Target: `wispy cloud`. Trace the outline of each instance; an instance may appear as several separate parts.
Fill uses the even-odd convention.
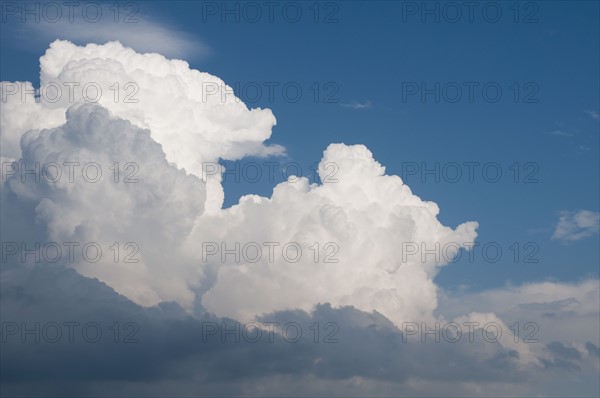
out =
[[[343,107],[355,109],[368,109],[372,108],[372,102],[369,100],[367,100],[363,102],[352,101],[354,102],[346,103],[341,103],[339,104]]]
[[[585,110],[584,112],[594,119],[596,120],[600,120],[600,114],[598,112],[591,110]]]
[[[545,134],[556,136],[567,137],[573,137],[574,135],[573,133],[562,130],[555,130],[551,131],[545,132]]]
[[[117,41],[141,53],[159,53],[171,58],[189,58],[194,56],[211,54],[211,50],[207,45],[197,38],[177,28],[138,13],[128,22],[124,21],[125,16],[119,17],[121,20],[115,21],[114,11],[107,5],[102,5],[101,18],[96,22],[92,23],[76,13],[74,19],[62,18],[55,22],[49,22],[42,19],[38,22],[30,21],[23,23],[17,20],[9,20],[2,32],[7,34],[17,43],[30,45],[33,43],[45,46],[57,39],[68,40],[76,44],[82,45],[90,43],[103,44],[110,41]]]
[[[560,240],[564,242],[568,242],[577,241],[594,235],[598,233],[600,229],[600,213],[586,210],[581,210],[577,211],[562,211],[557,224],[552,239]]]

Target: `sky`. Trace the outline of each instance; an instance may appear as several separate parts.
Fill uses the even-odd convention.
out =
[[[8,394],[64,394],[67,385],[74,395],[181,394],[216,395],[447,395],[598,395],[599,297],[600,4],[596,1],[484,2],[391,1],[285,2],[140,1],[115,3],[83,3],[72,10],[60,3],[1,2],[0,77],[2,84],[2,350],[2,383]],[[23,322],[52,322],[63,306],[72,319],[128,320],[139,323],[141,342],[124,349],[86,344],[44,346],[40,354],[13,335],[22,334]],[[299,318],[304,324],[338,325],[341,343],[326,345],[304,341],[294,346],[278,337],[280,344],[197,344],[208,322],[255,322],[262,316],[281,321]],[[506,332],[501,344],[404,344],[407,322],[455,321],[498,322]],[[22,181],[11,165],[86,160],[100,163],[105,176],[114,176],[114,162],[120,162],[118,178],[140,177],[139,183]],[[140,261],[128,266],[78,260],[33,264],[10,250],[46,242],[98,242],[106,253],[139,256]],[[313,241],[321,257],[341,260],[330,266],[304,256],[297,264],[282,260],[231,261],[220,244],[299,241],[306,255]],[[33,85],[97,82],[104,90],[101,100],[87,104],[77,88],[76,98],[36,103],[17,81]],[[542,336],[540,345],[513,344],[508,326],[533,322]],[[421,244],[460,246],[460,258],[428,255]],[[83,359],[75,359],[80,349],[99,360],[89,372],[70,373]],[[232,365],[244,351],[251,362]],[[163,349],[148,355],[143,348],[157,344]],[[567,374],[563,387],[554,381],[560,372]],[[62,358],[60,367],[49,369],[55,356]]]

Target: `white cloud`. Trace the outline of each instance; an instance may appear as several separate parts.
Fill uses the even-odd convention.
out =
[[[583,111],[591,117],[596,120],[598,120],[600,119],[600,115],[597,111],[587,110],[585,111]]]
[[[536,322],[540,329],[536,334],[536,338],[547,341],[557,340],[562,341],[584,343],[588,341],[598,342],[600,307],[600,283],[598,279],[587,279],[574,283],[548,282],[539,282],[508,286],[475,293],[454,293],[444,292],[443,297],[440,301],[439,313],[452,318],[468,312],[484,312],[493,309],[494,313],[508,324],[518,322],[522,325],[527,322]]]
[[[254,242],[280,242],[275,260],[271,262],[266,253],[256,264],[241,260],[236,263],[233,256],[226,257],[224,262],[219,254],[210,258],[210,266],[215,268],[216,280],[202,298],[203,306],[218,315],[248,320],[257,314],[293,308],[309,310],[317,303],[329,302],[334,305],[352,305],[364,311],[376,310],[398,324],[405,320],[430,318],[437,304],[437,285],[432,281],[443,261],[430,256],[423,261],[420,255],[404,257],[405,243],[426,244],[429,249],[455,241],[464,248],[463,242],[474,242],[477,222],[468,222],[460,225],[454,230],[444,226],[436,219],[440,209],[435,203],[420,200],[398,176],[386,176],[384,167],[374,160],[370,151],[361,145],[330,144],[318,166],[322,181],[332,172],[326,166],[334,163],[338,169],[335,177],[339,182],[310,185],[305,177],[297,182],[285,182],[276,186],[270,199],[251,195],[242,197],[239,204],[214,215],[204,215],[198,219],[194,230],[187,240],[187,246],[200,258],[201,242],[226,242],[226,248],[233,248],[236,242],[243,244]],[[294,241],[301,245],[303,255],[298,262],[284,261],[281,246]],[[323,256],[334,251],[322,249],[327,242],[332,242],[340,248],[335,257],[338,263],[324,263]],[[317,241],[321,246],[321,261],[315,261],[310,247]]]
[[[598,233],[600,229],[600,213],[586,210],[580,210],[578,211],[565,211],[561,212],[559,219],[553,234],[552,238],[566,242],[577,241],[594,235]]]
[[[32,93],[34,89],[32,83],[28,82],[3,82],[0,85],[0,94],[2,110],[0,113],[0,127],[2,131],[0,138],[0,155],[2,161],[19,159],[21,155],[20,142],[21,136],[28,130],[56,127],[63,123],[65,119],[65,110],[60,108],[45,108],[40,104],[35,102],[33,95],[27,95],[27,100],[23,101],[21,94],[24,92]]]
[[[128,187],[108,183],[92,186],[84,181],[74,185],[22,184],[15,177],[8,182],[12,191],[35,204],[36,217],[52,240],[93,240],[105,243],[116,240],[140,242],[141,264],[127,268],[110,264],[76,264],[78,271],[102,280],[140,304],[149,305],[171,299],[190,309],[193,290],[201,296],[203,305],[216,313],[246,319],[271,311],[292,308],[308,309],[320,302],[355,306],[366,311],[377,310],[397,322],[405,318],[428,317],[436,306],[438,288],[432,280],[443,261],[402,260],[402,243],[473,242],[477,222],[462,223],[456,230],[443,226],[437,219],[437,204],[420,200],[397,176],[384,176],[384,169],[364,146],[331,145],[324,153],[320,173],[322,180],[331,172],[327,165],[335,165],[337,182],[310,186],[306,179],[278,184],[271,198],[245,196],[237,207],[222,210],[223,192],[218,176],[204,185],[193,179],[202,175],[202,162],[280,151],[263,145],[276,121],[269,109],[249,109],[232,94],[205,96],[206,84],[221,91],[224,82],[214,76],[190,69],[184,61],[170,61],[157,54],[140,55],[116,42],[80,47],[64,41],[55,41],[41,59],[41,85],[94,82],[105,88],[133,81],[139,87],[137,103],[115,101],[109,89],[96,106],[81,106],[83,95],[78,89],[72,102],[66,95],[55,103],[23,104],[17,96],[9,96],[8,106],[18,111],[2,120],[10,150],[5,156],[21,157],[27,163],[90,158],[108,167],[112,162],[139,162],[141,182]],[[300,243],[304,254],[299,263],[289,263],[280,254],[272,264],[264,259],[254,264],[229,261],[202,263],[202,242],[229,242],[237,241],[243,245],[252,242]],[[314,262],[310,246],[319,242],[321,259],[336,249],[328,241],[339,247],[339,263]],[[47,125],[27,125],[24,118],[47,120]],[[113,141],[107,142],[103,132],[121,128],[120,133],[110,133]],[[286,285],[286,297],[272,299]],[[23,154],[16,154],[15,142],[20,141]],[[67,110],[66,124],[56,115]],[[191,176],[178,173],[174,167],[184,168]],[[194,230],[188,234],[188,227],[195,222]],[[185,240],[185,251],[178,247]]]
[[[117,42],[112,42],[102,45],[90,44],[81,48],[67,41],[55,41],[40,59],[41,69],[40,75],[41,87],[59,87],[61,95],[57,101],[52,100],[53,94],[42,95],[42,101],[35,103],[33,94],[20,95],[26,91],[19,85],[16,94],[7,95],[0,121],[3,132],[1,156],[14,159],[20,156],[18,148],[20,136],[29,129],[56,127],[64,122],[64,113],[70,105],[96,99],[96,86],[100,87],[101,93],[98,103],[109,110],[113,115],[127,119],[137,126],[149,129],[154,140],[161,144],[169,161],[191,173],[201,177],[203,162],[215,162],[219,159],[237,159],[249,155],[264,156],[281,153],[284,149],[279,146],[267,146],[262,143],[269,138],[276,121],[270,109],[250,109],[233,94],[233,90],[217,77],[191,69],[185,61],[169,60],[158,54],[139,54]],[[224,200],[220,183],[211,179],[209,183],[210,209],[219,208]],[[80,85],[70,89],[75,83]]]
[[[355,109],[368,109],[372,108],[372,101],[368,100],[364,102],[359,102],[355,101],[350,103],[341,103],[340,106]]]
[[[149,131],[133,126],[130,122],[109,116],[108,110],[97,105],[74,105],[68,110],[66,124],[50,129],[29,131],[21,138],[23,153],[17,164],[19,168],[34,169],[34,164],[46,165],[52,163],[62,166],[69,162],[80,164],[73,167],[71,183],[67,167],[61,167],[61,178],[56,182],[42,176],[37,183],[31,176],[23,182],[19,173],[10,176],[3,185],[3,207],[14,209],[24,202],[29,206],[30,219],[2,220],[6,222],[42,224],[46,231],[46,239],[39,243],[43,246],[48,242],[77,242],[81,247],[91,241],[99,244],[103,254],[98,262],[85,261],[78,255],[69,265],[85,276],[98,278],[135,302],[150,305],[172,300],[189,309],[194,298],[192,287],[199,283],[200,269],[189,266],[185,270],[186,259],[179,254],[177,247],[193,226],[193,219],[203,212],[206,199],[206,186],[198,177],[188,174],[168,163],[160,145],[151,139]],[[82,177],[83,164],[96,163],[87,180]],[[118,262],[113,259],[115,251],[110,249],[114,242],[120,243]],[[127,263],[124,256],[135,251],[135,245],[140,249]],[[3,240],[12,241],[11,234],[3,232]],[[115,183],[115,161],[119,172]],[[129,241],[134,244],[131,249],[125,247]],[[67,262],[66,252],[59,260]],[[127,175],[132,179],[130,183],[124,182]],[[124,167],[131,162],[134,167]]]
[[[206,56],[211,54],[212,50],[200,39],[180,30],[173,26],[169,26],[151,18],[139,7],[140,3],[131,2],[118,5],[118,13],[116,4],[105,4],[93,3],[86,8],[85,3],[72,5],[71,11],[67,4],[55,3],[52,10],[46,11],[40,10],[37,23],[33,13],[25,17],[25,22],[21,22],[20,11],[15,14],[6,12],[7,23],[3,23],[3,34],[10,35],[13,40],[22,45],[30,47],[32,43],[40,44],[44,46],[57,39],[67,40],[81,45],[92,42],[101,43],[112,41],[118,41],[142,53],[156,52],[166,56],[181,59],[196,56]]]
[[[566,137],[571,137],[575,135],[572,133],[561,130],[554,130],[552,131],[546,132],[546,134],[550,135]]]

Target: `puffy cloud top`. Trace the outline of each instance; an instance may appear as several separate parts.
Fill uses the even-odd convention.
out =
[[[435,203],[422,201],[396,176],[384,176],[384,168],[374,160],[370,151],[363,145],[348,146],[341,144],[331,144],[325,152],[319,166],[320,179],[335,178],[337,182],[309,185],[308,180],[290,181],[277,185],[270,199],[250,195],[242,198],[239,204],[216,215],[204,215],[197,220],[195,229],[188,239],[188,247],[200,257],[199,247],[207,242],[226,242],[218,251],[234,248],[237,241],[240,246],[276,242],[280,245],[273,251],[275,258],[272,262],[265,247],[260,261],[252,262],[230,256],[215,255],[207,259],[217,270],[216,282],[202,298],[203,305],[218,314],[239,319],[249,319],[262,312],[298,308],[309,310],[315,303],[328,302],[337,305],[352,305],[364,311],[377,310],[399,325],[403,320],[428,319],[437,304],[437,289],[433,279],[442,261],[430,255],[423,261],[421,255],[407,256],[404,251],[425,246],[431,250],[437,244],[455,243],[460,247],[475,239],[477,222],[464,223],[455,230],[444,226],[437,220],[438,207]],[[289,249],[287,255],[285,245],[300,244],[302,255],[295,261],[297,249]],[[245,259],[255,260],[253,253]]]
[[[233,90],[217,77],[190,68],[187,62],[179,60],[169,60],[159,54],[140,54],[116,42],[109,42],[103,45],[92,44],[77,46],[68,41],[56,40],[40,59],[40,83],[49,90],[36,107],[32,94],[27,97],[30,118],[46,120],[54,109],[66,110],[72,104],[86,99],[96,100],[114,115],[128,120],[138,127],[150,129],[153,139],[162,145],[169,161],[200,177],[202,170],[202,162],[213,162],[219,158],[235,159],[248,155],[264,155],[279,152],[283,149],[277,146],[267,147],[262,143],[271,136],[271,130],[277,121],[269,109],[250,109],[234,95]],[[2,130],[18,130],[21,135],[25,128],[36,128],[30,125],[18,126],[24,120],[8,115],[2,119]],[[15,108],[22,108],[21,95],[7,95],[8,114]],[[14,139],[7,139],[12,151],[2,156],[16,158],[14,150]],[[60,88],[60,98],[54,101],[56,87]],[[54,116],[50,121],[54,128],[58,122]],[[101,95],[97,95],[97,86],[101,91]]]
[[[276,121],[270,110],[248,109],[219,78],[191,69],[185,61],[169,60],[158,54],[140,54],[116,42],[80,47],[66,41],[54,41],[41,60],[41,86],[56,84],[64,89],[60,100],[35,103],[31,93],[23,104],[19,95],[7,95],[9,112],[3,112],[2,124],[9,150],[2,156],[18,158],[28,166],[36,163],[97,162],[105,174],[103,179],[95,184],[85,180],[33,183],[13,176],[6,181],[7,196],[15,209],[25,201],[49,241],[95,241],[107,248],[115,241],[139,244],[139,263],[124,264],[106,260],[91,264],[83,260],[69,265],[84,275],[100,279],[138,304],[149,305],[172,300],[191,311],[196,303],[220,316],[249,319],[269,312],[299,308],[309,310],[319,303],[354,306],[365,311],[377,310],[396,323],[430,317],[437,305],[437,288],[433,279],[442,261],[433,257],[405,256],[406,244],[431,248],[437,244],[456,243],[455,251],[475,240],[477,223],[468,221],[454,229],[442,225],[437,219],[439,208],[435,203],[421,200],[396,176],[389,176],[364,145],[332,144],[325,150],[318,170],[323,183],[310,185],[307,179],[292,179],[275,187],[271,198],[248,195],[230,209],[221,209],[223,193],[219,177],[202,182],[202,162],[265,154],[279,149],[264,146]],[[122,167],[134,162],[139,181],[133,184],[115,183],[109,176],[116,161]],[[251,245],[254,251],[260,248],[261,259],[218,254],[207,258],[207,243],[218,247],[220,252],[240,245],[239,255]],[[103,90],[97,104],[84,104],[84,86],[96,83]],[[128,93],[134,93],[134,101],[124,101]],[[75,87],[73,99],[68,96],[69,86]],[[119,88],[119,98],[115,97],[115,82]],[[20,141],[20,150],[15,150],[15,141]]]

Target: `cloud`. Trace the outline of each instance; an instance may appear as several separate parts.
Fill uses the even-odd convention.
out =
[[[555,131],[546,132],[545,134],[557,136],[566,137],[572,137],[575,135],[572,133],[561,130],[553,130]]]
[[[564,242],[569,242],[576,241],[598,234],[600,227],[600,213],[586,210],[581,210],[577,211],[565,211],[561,212],[558,223],[553,234],[552,239],[560,240]]]
[[[279,184],[270,199],[253,196],[243,197],[237,206],[214,213],[204,211],[207,186],[196,176],[187,174],[168,162],[161,147],[151,139],[151,133],[119,118],[111,117],[106,109],[97,105],[86,104],[69,108],[65,125],[50,129],[28,132],[21,138],[22,156],[16,164],[24,165],[94,161],[105,173],[116,163],[136,162],[136,184],[115,183],[111,176],[93,184],[81,178],[73,182],[63,178],[57,183],[44,179],[23,181],[19,173],[10,176],[5,183],[6,213],[20,201],[29,201],[32,217],[46,228],[46,242],[96,242],[106,249],[114,242],[136,242],[139,246],[140,263],[135,265],[116,264],[111,260],[96,262],[77,261],[72,266],[84,275],[98,278],[139,304],[150,305],[172,300],[189,309],[194,299],[194,291],[202,289],[201,305],[217,314],[247,321],[259,314],[292,308],[308,309],[321,302],[353,306],[366,311],[377,310],[395,321],[428,317],[436,305],[436,287],[432,280],[443,262],[432,257],[423,264],[419,255],[403,261],[402,242],[422,242],[432,247],[438,242],[472,242],[476,235],[474,222],[466,223],[453,230],[440,224],[436,217],[440,210],[435,203],[422,201],[396,176],[384,176],[384,169],[364,146],[331,145],[324,153],[320,166],[320,178],[327,181],[329,165],[336,165],[335,183],[310,186],[305,178]],[[221,261],[221,254],[203,262],[206,241],[230,247],[257,242],[278,242],[278,253],[271,262],[267,253],[257,262],[241,261],[232,255]],[[286,260],[281,246],[294,242],[304,254],[299,262]],[[285,283],[293,293],[278,300],[271,299]],[[315,261],[314,242],[319,244],[320,261]],[[325,263],[327,255],[332,253],[336,263]],[[215,272],[214,282],[203,275]],[[177,268],[164,266],[172,262],[177,262]],[[263,225],[257,232],[254,225]],[[381,220],[378,226],[373,216]]]
[[[19,140],[21,146],[19,162],[26,165],[93,160],[106,172],[115,163],[136,162],[139,184],[116,184],[108,177],[93,185],[81,178],[74,182],[23,181],[17,173],[5,181],[14,202],[27,200],[37,223],[45,227],[47,241],[92,241],[108,248],[112,242],[136,242],[139,247],[139,264],[125,266],[109,261],[94,263],[79,261],[70,265],[86,276],[98,278],[140,305],[154,305],[162,301],[175,301],[191,312],[196,302],[219,316],[248,320],[265,313],[296,308],[308,310],[320,302],[352,306],[365,311],[377,310],[398,324],[404,319],[429,318],[436,305],[437,288],[433,279],[445,261],[431,257],[422,263],[420,255],[403,260],[403,242],[418,246],[457,242],[452,254],[475,239],[477,222],[467,222],[454,229],[442,225],[437,218],[439,207],[434,203],[421,200],[396,176],[389,176],[364,145],[331,144],[324,153],[319,168],[322,185],[309,185],[306,178],[290,180],[276,186],[271,198],[248,195],[230,209],[222,209],[223,191],[218,173],[204,183],[202,163],[268,152],[263,142],[270,137],[275,120],[269,109],[249,109],[234,96],[205,96],[205,83],[224,90],[224,82],[213,76],[193,70],[183,61],[170,61],[157,54],[141,55],[117,42],[81,47],[57,40],[40,60],[42,85],[50,81],[58,84],[95,82],[101,87],[136,82],[139,102],[115,101],[111,95],[102,96],[97,104],[85,104],[84,93],[32,105],[21,103],[18,95],[9,96],[8,108],[19,110],[11,116],[2,119],[9,143]],[[207,241],[224,248],[251,245],[264,248],[258,261],[218,255],[204,261]],[[43,119],[50,114],[48,126],[25,132],[23,117]],[[288,243],[303,254],[298,262],[286,259]],[[271,260],[263,243],[276,241],[278,254]],[[56,127],[58,110],[66,110],[66,120]],[[290,293],[278,300],[273,300],[283,287]]]
[[[540,329],[533,335],[548,341],[597,341],[600,328],[597,321],[600,311],[598,303],[600,299],[600,282],[596,279],[588,279],[575,283],[543,282],[528,283],[516,286],[509,285],[501,288],[485,290],[480,292],[454,294],[446,291],[440,299],[440,305],[435,313],[451,319],[465,313],[476,312],[484,312],[492,308],[495,315],[502,319],[517,321],[522,325],[528,322],[535,322]],[[572,325],[579,325],[575,329]]]
[[[596,120],[598,120],[600,119],[600,115],[597,111],[587,110],[585,111],[583,111],[587,114],[592,118]]]
[[[359,395],[432,395],[452,391],[459,395],[480,395],[487,390],[503,395],[531,395],[547,384],[548,394],[560,390],[553,383],[568,366],[581,394],[597,395],[598,280],[589,280],[576,284],[542,283],[453,296],[440,289],[434,279],[449,258],[406,254],[408,246],[422,250],[451,243],[450,258],[476,239],[478,223],[470,220],[451,228],[440,223],[438,204],[417,197],[399,176],[388,175],[365,145],[331,144],[325,149],[318,168],[321,184],[292,176],[275,187],[270,198],[247,194],[234,206],[224,209],[220,174],[207,175],[203,162],[282,153],[283,148],[267,144],[276,120],[269,109],[248,109],[217,77],[189,68],[189,64],[154,54],[143,55],[116,42],[78,46],[66,41],[55,41],[41,59],[41,85],[98,84],[104,94],[92,104],[79,89],[54,101],[35,102],[33,93],[12,92],[18,85],[3,82],[2,157],[13,161],[14,173],[3,174],[0,212],[3,243],[17,242],[30,251],[8,256],[3,245],[0,298],[3,323],[96,322],[103,326],[106,339],[97,344],[28,344],[17,338],[2,344],[2,388],[6,394],[75,396],[195,394],[218,395],[317,395],[334,390]],[[273,343],[202,342],[203,321],[231,327],[247,321],[304,324],[305,340],[292,345],[278,332]],[[403,322],[435,324],[447,322],[479,322],[474,331],[481,335],[485,323],[495,323],[505,332],[496,343],[481,340],[424,344],[404,341]],[[106,253],[93,263],[79,250],[75,259],[47,260],[47,247],[35,248],[39,242],[94,242]],[[36,170],[36,165],[63,164],[94,164],[97,179],[77,168],[73,181],[66,173],[24,178],[19,170]],[[564,213],[567,236],[579,236],[597,228],[597,213]],[[515,342],[509,331],[515,322],[537,321],[541,330],[539,347]],[[114,344],[113,323],[135,322],[139,327],[139,344]],[[315,344],[310,325],[332,323],[339,327],[339,343]],[[134,244],[135,262],[114,258],[116,245]],[[113,86],[135,85],[115,100]],[[262,247],[261,258],[243,248]],[[220,251],[207,255],[207,242]],[[133,91],[137,102],[121,100]],[[272,242],[273,252],[263,249]]]
[[[341,103],[340,106],[359,110],[362,109],[368,109],[372,108],[372,104],[370,100],[365,101],[361,103],[362,102],[356,102],[356,101],[349,103]]]
[[[568,368],[571,388],[577,384],[577,395],[595,396],[598,390],[597,372],[598,366],[597,345],[584,338],[595,331],[572,326],[579,318],[553,322],[548,330],[540,328],[536,336],[540,343],[519,343],[511,347],[484,341],[480,329],[475,330],[473,341],[465,334],[455,343],[440,338],[438,343],[431,333],[424,344],[418,335],[406,336],[381,314],[363,312],[349,306],[334,308],[329,305],[318,305],[308,312],[295,310],[265,314],[259,321],[299,325],[305,334],[294,343],[287,341],[281,327],[274,327],[271,341],[266,333],[254,343],[232,332],[222,341],[222,329],[236,330],[236,321],[204,313],[191,317],[175,304],[167,303],[148,308],[138,306],[97,280],[83,277],[75,272],[56,265],[41,264],[30,268],[15,268],[2,274],[0,294],[4,324],[33,327],[36,322],[40,323],[39,343],[33,343],[36,333],[29,333],[23,342],[20,331],[4,334],[1,379],[4,394],[12,395],[98,396],[99,392],[112,395],[216,395],[321,396],[332,389],[350,396],[434,395],[449,391],[465,396],[498,395],[516,395],[549,394],[557,390],[552,381]],[[541,304],[548,297],[536,297],[540,287],[524,286],[485,294],[486,299],[509,299],[515,303],[533,299]],[[597,293],[598,280],[579,284],[555,286],[560,295],[575,295],[579,298],[595,284]],[[75,323],[72,342],[66,330],[56,344],[45,341],[55,336],[46,325],[65,322]],[[84,340],[83,326],[95,322],[104,333],[95,344]],[[523,364],[516,350],[526,346],[534,350],[539,363]],[[316,343],[312,327],[316,324],[322,329],[327,324],[335,324],[335,343],[322,342],[332,330],[321,330]],[[553,327],[572,330],[568,339],[557,340]],[[474,296],[453,297],[466,305],[479,305]],[[206,324],[217,325],[217,333],[206,337]],[[536,309],[521,313],[527,319],[536,319]],[[592,309],[595,296],[590,296],[583,304]],[[510,325],[515,319],[505,313],[503,324]],[[126,333],[114,335],[115,323]],[[136,325],[135,329],[123,330],[128,321]],[[511,329],[504,329],[509,341],[513,339]],[[127,335],[133,342],[123,343]]]
[[[407,245],[432,247],[457,242],[455,250],[475,240],[477,222],[467,222],[454,229],[443,226],[437,219],[439,209],[435,203],[421,200],[396,176],[385,175],[385,169],[373,159],[371,152],[361,145],[332,144],[325,150],[319,166],[319,175],[324,182],[331,176],[329,166],[335,165],[335,182],[309,185],[307,178],[281,183],[275,187],[271,199],[251,195],[242,197],[239,204],[216,214],[205,214],[197,220],[194,230],[187,238],[186,245],[196,258],[201,258],[202,243],[211,242],[230,248],[255,242],[279,242],[273,262],[266,252],[258,261],[252,262],[230,256],[213,255],[208,258],[207,266],[215,275],[215,281],[202,297],[203,306],[218,315],[248,320],[257,314],[293,308],[307,310],[319,302],[328,302],[334,305],[352,305],[363,311],[377,310],[397,324],[406,319],[429,318],[437,303],[434,277],[445,262],[430,255],[424,262],[420,255],[406,257]],[[297,243],[303,254],[298,261],[286,261],[282,247],[291,242]],[[315,243],[319,244],[320,261],[316,261],[313,253]],[[335,262],[326,261],[327,255],[332,253]]]
[[[22,22],[20,12],[13,14],[7,11],[6,20],[3,24],[4,34],[10,35],[12,39],[24,46],[31,47],[32,42],[45,46],[50,42],[58,39],[67,40],[80,45],[92,42],[101,43],[112,41],[117,41],[142,53],[160,53],[166,56],[181,59],[197,56],[205,57],[211,54],[212,50],[202,40],[174,27],[150,18],[140,7],[140,3],[126,3],[118,5],[92,3],[91,6],[75,4],[70,11],[67,4],[56,3],[52,8],[58,9],[42,12],[37,21],[34,20],[34,13],[27,16],[26,21]]]
[[[250,109],[233,94],[233,90],[217,77],[191,69],[185,61],[169,60],[158,54],[139,54],[117,42],[112,42],[102,45],[90,44],[81,48],[67,41],[56,40],[40,59],[41,101],[36,104],[31,84],[3,83],[3,111],[0,120],[2,131],[2,158],[16,159],[20,156],[19,139],[27,130],[56,127],[65,122],[65,111],[74,104],[93,101],[106,108],[114,115],[128,120],[137,127],[149,129],[154,140],[161,144],[168,160],[192,174],[202,176],[204,162],[216,162],[219,158],[234,160],[246,156],[265,156],[283,153],[282,146],[267,146],[263,142],[269,138],[276,121],[270,109]],[[206,207],[219,209],[223,199],[223,191],[218,180],[209,182],[208,192],[211,203]],[[49,94],[53,88],[59,95]]]
[[[28,215],[32,222],[45,226],[45,236],[41,242],[77,242],[83,245],[93,241],[101,247],[105,254],[99,261],[86,261],[79,256],[70,264],[82,274],[99,278],[136,302],[150,304],[177,299],[181,304],[189,308],[194,296],[189,286],[197,283],[200,273],[196,272],[191,275],[173,272],[164,264],[175,260],[181,268],[186,260],[177,255],[175,248],[192,228],[194,218],[203,212],[206,198],[206,185],[197,177],[186,173],[167,161],[161,146],[151,139],[149,131],[141,129],[122,119],[111,117],[106,109],[90,103],[69,108],[65,125],[40,131],[30,130],[21,139],[23,156],[14,165],[20,169],[33,169],[35,165],[55,164],[62,175],[57,181],[47,177],[22,179],[20,172],[8,176],[3,186],[3,202],[2,217],[6,217],[8,230],[3,235],[3,241],[20,241],[23,237],[15,237],[9,226],[26,220],[11,217],[11,210],[23,202],[29,206]],[[136,256],[135,263],[123,263],[123,259],[115,261],[110,248],[114,242],[127,243],[143,248]],[[93,164],[91,171],[82,172],[87,164]],[[74,165],[72,174],[67,171],[66,164]],[[158,244],[174,249],[168,250]]]

